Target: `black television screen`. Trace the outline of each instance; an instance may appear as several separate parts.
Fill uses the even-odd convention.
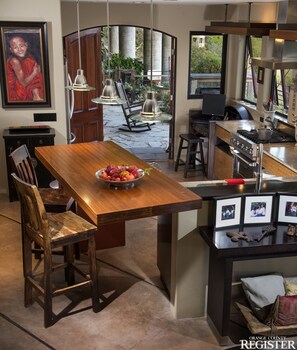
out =
[[[203,97],[202,114],[214,117],[221,117],[223,118],[225,114],[225,110],[226,98],[224,94],[204,94]]]

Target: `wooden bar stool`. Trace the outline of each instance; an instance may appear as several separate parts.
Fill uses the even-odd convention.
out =
[[[184,170],[184,176],[186,179],[188,171],[194,171],[201,170],[206,177],[206,171],[204,158],[203,147],[202,143],[204,142],[203,139],[193,134],[179,134],[180,140],[177,157],[175,165],[175,171],[177,171],[179,165],[185,165]],[[181,153],[183,149],[187,149],[186,157],[185,161],[181,159]],[[196,168],[195,161],[198,161],[201,165],[201,169]],[[185,146],[183,145],[184,141],[188,144]],[[200,154],[200,158],[196,157]],[[192,169],[190,168],[192,164]]]
[[[36,292],[36,298],[38,302],[44,309],[44,327],[48,327],[56,323],[57,317],[52,311],[53,297],[63,294],[86,285],[91,286],[92,290],[92,305],[94,313],[99,311],[99,296],[97,278],[95,237],[94,236],[97,231],[97,227],[91,224],[71,211],[47,215],[41,196],[36,186],[27,183],[23,181],[14,174],[12,174],[13,179],[20,201],[23,214],[24,224],[24,259],[25,283],[24,304],[26,308],[33,303],[33,288]],[[82,241],[88,241],[89,273],[88,275],[80,268],[74,264],[74,258],[73,245]],[[54,288],[54,272],[61,268],[68,268],[69,275],[73,275],[76,271],[85,279],[75,284],[74,279],[68,279],[68,285],[61,288]],[[44,266],[41,279],[38,273],[32,271],[32,259],[31,248],[32,242],[36,243],[44,250],[43,260]],[[58,265],[53,265],[53,249],[59,247],[64,247],[66,251],[66,261]],[[38,298],[41,295],[43,299]]]
[[[12,164],[12,168],[23,181],[27,183],[36,185],[38,187],[38,181],[35,170],[33,162],[30,154],[25,143],[10,153],[9,158]],[[75,203],[72,197],[62,188],[52,188],[39,188],[39,191],[44,205],[47,212],[53,212],[55,213],[64,212],[70,209],[75,212],[76,208]],[[35,259],[41,259],[42,250],[37,246],[31,250],[35,255]],[[75,246],[75,253],[77,260],[80,257],[79,246],[77,243]],[[60,254],[64,254],[63,249],[54,253]],[[22,242],[23,240],[23,233],[22,235]]]

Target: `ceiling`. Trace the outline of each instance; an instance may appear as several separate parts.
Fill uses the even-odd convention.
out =
[[[248,3],[248,1],[244,0],[153,0],[154,5],[155,4],[192,4],[190,5],[199,4],[231,4]],[[140,4],[148,4],[152,1],[150,0],[109,0],[110,3],[119,3]],[[251,2],[254,3],[273,2],[277,2],[284,1],[286,0],[255,0]],[[101,2],[106,3],[107,0],[80,0],[80,2],[93,2],[91,3]],[[61,2],[75,2],[78,0],[61,0]]]

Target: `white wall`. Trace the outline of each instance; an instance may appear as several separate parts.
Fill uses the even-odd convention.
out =
[[[66,138],[65,105],[64,80],[62,40],[61,25],[60,0],[51,0],[50,3],[46,0],[26,0],[26,4],[22,4],[17,0],[1,0],[0,9],[0,20],[11,21],[44,21],[48,22],[48,38],[49,64],[51,92],[52,107],[49,108],[3,109],[0,101],[0,132],[2,136],[3,129],[13,125],[30,125],[34,124],[33,113],[43,113],[48,112],[57,114],[57,122],[51,122],[43,123],[55,128],[56,132],[55,143],[58,144],[65,143]],[[7,187],[6,166],[4,148],[4,141],[1,136],[0,148],[0,167],[1,171],[0,182],[0,192],[7,192]]]

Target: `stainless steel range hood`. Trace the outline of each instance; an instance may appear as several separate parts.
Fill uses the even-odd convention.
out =
[[[277,27],[276,30],[272,30],[273,33],[271,37],[275,39],[272,57],[253,57],[251,60],[252,65],[273,70],[280,69],[297,69],[296,42],[294,41],[283,41],[287,38],[284,35],[284,30],[288,30],[291,32],[287,39],[289,40],[293,40],[292,32],[296,27],[297,20],[296,16],[297,12],[297,1],[293,0],[279,2],[278,9]],[[278,37],[278,31],[283,32]]]

